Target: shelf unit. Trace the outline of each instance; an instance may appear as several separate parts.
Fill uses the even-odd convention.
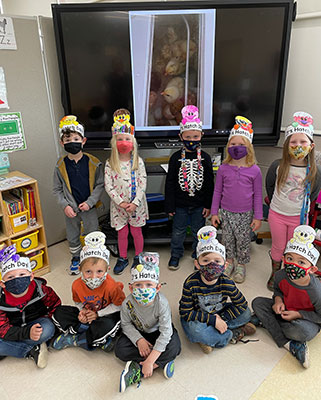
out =
[[[40,276],[50,272],[47,244],[44,226],[39,193],[37,180],[34,179],[18,171],[14,171],[7,174],[0,176],[5,178],[20,177],[28,180],[4,189],[0,189],[0,217],[2,217],[2,221],[0,233],[0,246],[3,244],[8,245],[13,244],[12,239],[16,240],[21,237],[31,234],[38,230],[38,247],[25,251],[26,255],[41,250],[43,251],[43,266],[35,271],[34,272],[34,276]],[[34,193],[36,214],[37,220],[36,224],[18,232],[14,232],[11,224],[9,218],[6,207],[4,206],[3,195],[13,189],[26,187],[24,186],[32,186]]]

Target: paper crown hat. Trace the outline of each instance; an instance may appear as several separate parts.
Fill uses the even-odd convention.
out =
[[[202,131],[202,122],[199,118],[199,111],[197,107],[193,105],[186,105],[186,106],[182,108],[181,112],[182,116],[182,120],[180,124],[180,133],[183,133],[184,131],[195,130],[203,132]]]
[[[131,269],[131,283],[139,281],[151,281],[157,283],[159,282],[159,254],[156,252],[143,252],[139,254],[139,264],[135,267]]]
[[[218,254],[225,260],[225,246],[218,242],[216,238],[217,232],[216,228],[212,226],[204,226],[198,231],[197,235],[198,239],[198,243],[196,248],[196,252],[197,258],[201,255],[205,253],[214,253]]]
[[[293,238],[288,241],[284,254],[289,253],[294,253],[298,254],[302,256],[312,263],[312,265],[316,265],[320,254],[318,250],[312,244],[314,240],[316,235],[315,230],[311,227],[307,225],[301,225],[296,227],[293,234]]]
[[[228,140],[235,136],[242,136],[246,138],[252,143],[253,138],[253,134],[252,123],[250,120],[245,117],[241,116],[236,116],[235,119],[235,124],[233,128],[231,129],[230,134]]]
[[[4,249],[0,250],[0,267],[2,278],[9,272],[20,269],[25,269],[32,273],[32,269],[30,259],[27,257],[22,257],[16,253],[16,244],[4,248]]]
[[[80,262],[81,262],[90,257],[96,257],[105,260],[109,266],[109,260],[110,254],[109,250],[105,247],[105,241],[106,237],[104,233],[99,231],[94,231],[85,236],[85,245],[82,249],[80,255]]]
[[[67,130],[71,132],[75,132],[79,133],[84,139],[84,126],[80,124],[77,120],[77,117],[73,115],[67,115],[62,118],[59,123],[59,129],[60,139],[62,136]]]
[[[290,136],[296,133],[301,133],[306,134],[313,142],[313,135],[314,131],[313,122],[313,117],[309,114],[305,112],[301,111],[300,111],[293,113],[293,122],[286,128],[285,135],[285,139],[286,139]]]
[[[127,109],[123,108],[116,110],[113,115],[114,123],[112,127],[112,133],[113,135],[120,134],[127,134],[131,136],[134,136],[134,127],[130,122],[130,118],[131,114],[130,113]]]

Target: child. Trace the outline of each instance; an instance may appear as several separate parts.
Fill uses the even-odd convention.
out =
[[[4,358],[8,356],[20,358],[32,358],[35,362],[38,368],[45,368],[47,364],[47,360],[48,354],[46,342],[52,338],[55,332],[55,327],[51,319],[51,317],[55,310],[61,303],[59,298],[52,288],[48,287],[45,280],[41,278],[34,278],[29,258],[21,253],[17,254],[15,245],[11,245],[0,251],[0,265],[2,280],[0,283],[0,359]]]
[[[246,273],[245,264],[250,262],[251,229],[254,231],[260,228],[263,215],[262,196],[262,178],[260,169],[256,164],[254,151],[252,143],[253,135],[252,123],[247,118],[240,116],[235,116],[236,123],[231,131],[226,148],[226,157],[218,171],[216,179],[211,210],[212,218],[211,217],[212,225],[216,226],[222,221],[222,241],[226,248],[227,258],[227,266],[224,274],[231,277],[235,266],[234,280],[237,284],[244,282]],[[220,207],[221,216],[219,219],[218,213]]]
[[[233,344],[240,340],[245,335],[250,335],[255,333],[256,329],[254,325],[250,323],[251,313],[247,305],[247,301],[242,294],[236,287],[234,282],[224,274],[225,264],[225,247],[216,240],[216,229],[211,226],[205,226],[198,231],[197,259],[194,262],[198,271],[191,274],[184,282],[182,295],[179,306],[179,311],[181,318],[181,324],[188,338],[191,342],[199,344],[204,353],[209,354],[215,347],[220,348],[224,347],[233,339]],[[226,302],[229,297],[232,302]]]
[[[313,245],[315,234],[314,229],[306,225],[302,225],[295,228],[293,237],[287,244],[284,255],[282,258],[285,268],[275,273],[274,290],[273,299],[258,297],[253,300],[252,305],[255,315],[272,336],[278,347],[285,347],[301,364],[305,368],[309,368],[309,359],[308,348],[306,342],[315,337],[320,330],[321,322],[321,282],[312,274],[317,271],[316,263],[319,257],[319,253]]]
[[[142,233],[142,226],[144,226],[148,217],[148,211],[146,197],[146,183],[147,179],[146,172],[143,160],[138,156],[137,143],[134,134],[134,128],[130,123],[130,114],[128,110],[124,109],[120,109],[114,112],[114,124],[112,128],[111,150],[111,157],[106,161],[105,170],[105,189],[110,198],[110,212],[111,226],[115,228],[118,233],[118,239],[119,257],[114,268],[114,273],[118,275],[122,273],[129,263],[127,256],[129,226],[134,240],[135,252],[135,256],[132,264],[132,268],[138,264],[138,255],[143,251],[144,241]]]
[[[131,281],[129,288],[131,293],[124,302],[121,309],[121,326],[123,332],[116,344],[115,351],[115,355],[120,359],[127,362],[126,366],[120,377],[120,391],[124,392],[127,387],[133,383],[139,383],[141,376],[147,378],[153,374],[153,370],[159,367],[163,369],[165,378],[172,378],[174,371],[174,360],[180,352],[181,348],[180,340],[177,332],[172,324],[170,307],[167,300],[164,295],[160,293],[161,286],[159,283],[159,257],[158,253],[145,253],[140,254],[139,258],[140,264],[131,270]]]
[[[125,297],[123,290],[123,284],[119,282],[115,282],[107,272],[109,261],[109,252],[104,245],[105,241],[105,235],[101,232],[92,232],[85,237],[85,245],[80,254],[80,265],[81,277],[74,281],[72,287],[72,294],[76,307],[70,306],[62,306],[58,307],[53,316],[53,320],[58,328],[63,334],[57,337],[53,343],[53,348],[60,350],[70,346],[78,346],[87,350],[91,350],[96,347],[100,347],[107,352],[112,350],[115,336],[120,327],[120,307]]]
[[[201,150],[200,142],[203,135],[202,128],[202,123],[198,117],[198,109],[194,106],[188,105],[183,108],[181,112],[183,118],[180,124],[180,139],[183,143],[182,149],[174,153],[170,158],[166,180],[165,189],[165,211],[171,216],[173,216],[173,224],[171,246],[171,257],[168,264],[169,269],[176,270],[179,268],[179,259],[184,255],[184,243],[187,226],[190,224],[193,236],[193,250],[192,257],[195,258],[195,251],[197,243],[197,232],[205,223],[205,219],[210,213],[211,198],[213,193],[214,181],[211,158],[208,154]]]
[[[57,196],[58,204],[64,209],[66,224],[66,233],[72,258],[69,270],[70,275],[75,275],[79,274],[79,263],[81,247],[80,237],[82,220],[85,234],[98,230],[98,218],[95,206],[99,199],[103,190],[103,167],[100,161],[95,157],[82,151],[83,146],[86,142],[84,135],[84,128],[77,120],[76,116],[65,116],[60,122],[59,129],[61,144],[68,154],[58,160],[54,173],[53,193]]]
[[[292,237],[295,227],[301,224],[306,224],[309,210],[310,201],[314,201],[317,197],[320,191],[321,185],[321,177],[320,170],[316,165],[315,161],[313,137],[313,120],[311,115],[304,112],[297,112],[293,115],[294,121],[286,130],[285,135],[285,141],[283,147],[283,155],[281,160],[275,160],[270,166],[266,176],[266,190],[270,203],[270,207],[268,220],[272,237],[272,245],[270,255],[272,263],[272,272],[267,284],[268,290],[273,290],[274,273],[281,268],[281,259],[288,240]]]

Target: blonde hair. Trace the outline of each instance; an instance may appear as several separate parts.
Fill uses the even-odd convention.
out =
[[[106,265],[106,272],[108,268],[108,266],[107,261],[101,258],[95,257],[90,257],[86,258],[81,262],[79,268],[81,272],[85,265],[90,264],[91,266],[96,265],[99,261],[100,260],[104,261],[104,262]]]
[[[257,162],[255,155],[254,148],[251,142],[246,138],[240,135],[238,135],[242,137],[244,144],[246,147],[248,151],[245,162],[248,167],[250,167],[258,163]],[[225,158],[223,161],[224,164],[229,164],[233,159],[228,152],[229,143],[236,135],[235,135],[229,139],[225,149]]]
[[[289,144],[291,136],[289,136],[285,141],[283,147],[283,152],[281,161],[278,170],[276,186],[279,194],[280,190],[284,185],[288,176],[290,166],[291,162],[291,157],[289,153]],[[310,170],[304,181],[304,184],[310,182],[313,187],[315,181],[317,170],[315,159],[315,152],[313,147],[310,152],[307,156],[307,161],[310,165]],[[309,138],[311,144],[313,143]]]
[[[110,142],[111,148],[111,155],[109,159],[109,163],[111,167],[112,170],[120,174],[122,174],[122,172],[120,166],[119,153],[118,151],[116,141],[117,143],[117,134],[114,134]],[[131,136],[133,144],[132,156],[133,162],[133,170],[137,170],[139,165],[139,159],[138,155],[137,142],[134,136]]]

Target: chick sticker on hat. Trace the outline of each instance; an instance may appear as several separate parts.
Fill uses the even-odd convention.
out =
[[[199,111],[197,107],[193,105],[186,105],[186,106],[182,108],[181,112],[182,116],[182,120],[180,124],[180,133],[183,133],[184,131],[193,130],[201,131],[202,133],[202,122],[199,118]]]
[[[67,129],[72,132],[76,132],[80,134],[83,138],[84,136],[84,127],[77,121],[77,117],[73,115],[67,115],[62,118],[59,123],[59,130],[60,136],[61,138],[63,134]]]
[[[104,233],[99,231],[94,231],[85,236],[85,245],[82,249],[80,255],[80,263],[87,258],[91,257],[95,257],[103,259],[109,266],[109,260],[110,254],[109,250],[105,247],[105,241],[106,237]]]
[[[313,126],[313,117],[309,114],[305,112],[301,111],[300,111],[293,113],[293,122],[286,128],[285,135],[285,139],[286,139],[290,136],[296,133],[302,133],[306,135],[312,140],[313,140],[314,127]]]
[[[230,135],[228,139],[229,141],[232,137],[237,136],[242,136],[246,138],[252,143],[253,138],[253,134],[252,123],[250,120],[245,117],[241,116],[236,116],[235,119],[235,124],[231,131],[230,130]]]
[[[113,135],[118,134],[127,134],[133,136],[134,134],[134,127],[130,122],[130,118],[131,114],[130,113],[127,109],[123,108],[116,110],[113,115],[114,123],[112,127],[112,131]]]
[[[30,272],[32,272],[32,269],[29,257],[20,257],[20,255],[16,253],[16,244],[4,248],[0,252],[0,264],[1,274],[2,278],[9,272],[20,269],[25,269]]]
[[[314,229],[307,225],[301,225],[296,227],[294,231],[293,236],[287,244],[284,254],[289,253],[294,253],[298,254],[302,256],[312,263],[312,265],[316,265],[319,257],[319,253],[317,249],[313,246],[313,242],[316,234]]]
[[[199,241],[196,248],[196,252],[197,258],[201,255],[205,253],[214,253],[218,254],[225,260],[225,247],[216,239],[217,231],[215,227],[211,226],[204,226],[198,231],[197,236]]]

